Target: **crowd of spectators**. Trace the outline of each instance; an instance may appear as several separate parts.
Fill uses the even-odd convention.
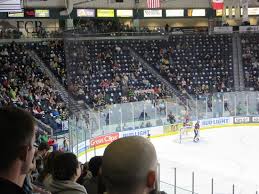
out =
[[[129,40],[124,40],[68,41],[65,47],[63,41],[49,41],[37,43],[33,47],[53,72],[77,99],[84,99],[87,103],[93,107],[102,107],[109,104],[137,101],[148,99],[154,100],[165,95],[163,85],[138,62],[131,56],[128,49],[128,45],[138,53],[178,90],[183,94],[189,93],[197,96],[217,92],[228,92],[233,90],[233,70],[232,47],[232,39],[230,35],[212,35],[204,34],[184,35],[180,35],[171,35],[169,40],[141,40],[137,39]],[[67,71],[67,67],[70,82],[68,85]],[[67,57],[65,60],[65,51]]]
[[[145,100],[156,100],[165,96],[165,91],[163,86],[158,79],[143,67],[144,66],[131,56],[127,47],[123,41],[110,41],[74,41],[68,42],[65,48],[63,41],[54,41],[37,43],[34,47],[37,52],[48,65],[52,71],[60,80],[63,84],[67,85],[69,91],[73,94],[75,98],[83,100],[89,105],[93,107],[103,107],[108,104],[112,104],[130,102]],[[64,49],[67,57],[65,61]],[[69,77],[65,77],[67,73]]]
[[[54,32],[52,28],[51,31],[47,31],[49,30],[42,27],[40,28],[33,29],[35,28],[29,29],[32,31],[30,32],[22,32],[21,30],[14,28],[4,28],[0,29],[0,39],[13,39],[30,38],[55,38],[62,37],[62,35],[63,31],[60,29],[55,31]]]
[[[111,36],[117,33],[117,35],[122,35],[126,33],[130,34],[139,33],[166,33],[178,31],[178,29],[174,29],[166,26],[165,27],[159,26],[148,27],[146,26],[137,28],[131,25],[122,23],[117,20],[103,20],[99,18],[100,19],[90,19],[82,21],[82,20],[75,22],[75,28],[73,29],[72,30],[78,33],[82,33],[90,35],[94,35],[98,36],[101,34],[111,35]]]
[[[241,39],[242,51],[242,58],[244,70],[244,74],[245,86],[248,88],[250,88],[257,91],[259,90],[259,45],[258,47],[259,41],[259,35],[255,33],[256,34],[246,34],[242,35]]]
[[[75,29],[81,30],[81,32],[85,32],[90,34],[103,33],[122,32],[133,32],[137,30],[132,27],[131,27],[128,25],[124,25],[117,20],[110,20],[92,19],[87,19],[89,20],[80,21],[76,22],[75,27]]]
[[[20,30],[14,29],[0,29],[0,38],[3,39],[20,39],[22,36],[22,32],[18,31]]]
[[[157,186],[158,175],[157,168],[158,163],[155,149],[149,139],[135,136],[123,138],[116,140],[105,149],[103,156],[96,156],[90,159],[90,161],[82,165],[78,160],[75,154],[67,151],[50,151],[50,147],[44,143],[37,145],[35,141],[36,125],[34,119],[30,113],[21,109],[13,107],[2,107],[0,110],[0,116],[1,128],[5,129],[2,132],[5,138],[0,142],[1,147],[6,146],[11,138],[13,142],[3,150],[0,162],[0,193],[17,194],[106,194],[113,194],[122,193],[126,194],[137,193],[152,193],[156,194],[160,193]]]
[[[173,35],[169,37],[169,40],[136,40],[130,42],[131,47],[136,49],[137,52],[142,56],[173,85],[180,91],[183,93],[187,92],[191,94],[200,95],[215,92],[228,92],[232,90],[233,84],[233,75],[232,52],[232,39],[230,35],[217,35],[195,34],[193,35]]]
[[[20,107],[29,111],[33,114],[34,117],[40,120],[44,123],[50,126],[55,130],[60,130],[62,121],[67,119],[68,112],[66,108],[64,103],[58,93],[54,89],[48,77],[41,71],[39,67],[29,56],[26,51],[26,45],[13,42],[12,43],[2,44],[0,46],[0,106],[9,105]]]
[[[170,36],[168,40],[163,39],[157,40],[128,39],[102,40],[76,40],[72,41],[66,40],[51,40],[39,42],[19,44],[15,43],[2,45],[0,54],[1,58],[1,89],[0,97],[2,105],[11,104],[30,110],[36,117],[54,128],[61,128],[61,120],[67,119],[67,111],[59,95],[53,90],[51,82],[25,52],[26,48],[34,49],[49,68],[60,81],[77,100],[83,100],[93,108],[99,108],[111,104],[123,103],[147,100],[151,100],[155,102],[159,99],[166,97],[166,91],[163,84],[138,61],[130,53],[129,48],[133,48],[151,65],[179,91],[184,94],[189,93],[197,96],[217,92],[225,92],[232,91],[233,85],[232,39],[231,35],[216,35],[200,34],[186,35],[181,34]],[[256,37],[250,36],[250,42],[243,37],[242,44],[252,45],[253,49],[248,46],[244,49],[243,55],[245,72],[245,77],[249,77],[250,86],[258,88],[257,47],[252,42],[256,42]],[[247,66],[251,60],[253,65]]]

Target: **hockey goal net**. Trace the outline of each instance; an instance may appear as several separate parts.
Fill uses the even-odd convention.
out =
[[[191,123],[190,123],[186,124],[186,125],[179,128],[179,143],[181,143],[185,141],[188,141],[193,139],[193,135],[192,131],[193,129],[191,128],[193,128]]]

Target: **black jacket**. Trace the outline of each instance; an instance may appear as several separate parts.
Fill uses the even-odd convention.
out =
[[[8,180],[7,180],[0,178],[0,193],[3,194],[26,194],[23,190],[22,188],[17,185],[13,183]]]

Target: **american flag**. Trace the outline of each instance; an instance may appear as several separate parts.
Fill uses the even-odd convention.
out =
[[[154,8],[160,8],[160,0],[147,0],[147,7],[151,9]]]

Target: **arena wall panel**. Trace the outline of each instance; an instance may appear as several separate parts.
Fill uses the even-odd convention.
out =
[[[24,0],[24,7],[29,8],[29,7],[32,8],[57,8],[57,7],[61,8],[65,8],[65,0],[48,0],[44,1],[34,0]]]

